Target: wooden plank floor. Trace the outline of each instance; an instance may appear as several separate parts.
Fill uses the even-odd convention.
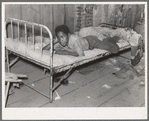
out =
[[[145,86],[140,86],[140,82],[137,79],[129,80],[120,79],[111,74],[117,71],[113,65],[108,65],[109,59],[107,58],[103,60],[102,59],[97,61],[89,66],[85,65],[85,67],[75,69],[68,79],[70,84],[66,85],[62,85],[56,90],[60,96],[60,100],[54,100],[53,103],[49,103],[49,99],[47,98],[49,95],[49,76],[45,75],[42,68],[31,63],[27,61],[21,59],[11,68],[11,72],[19,74],[26,74],[29,78],[24,80],[25,85],[21,86],[20,89],[15,88],[13,94],[9,96],[7,104],[7,108],[14,107],[138,107],[145,106]],[[123,62],[127,62],[128,60],[121,57],[113,57]],[[130,57],[130,51],[120,54],[126,57]],[[36,89],[47,96],[44,96],[35,91],[32,88]],[[103,87],[107,84],[110,88]],[[54,99],[56,98],[56,94],[54,91]],[[91,70],[87,71],[90,67]]]

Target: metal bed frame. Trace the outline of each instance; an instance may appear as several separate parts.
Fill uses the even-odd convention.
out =
[[[93,58],[88,59],[81,61],[76,62],[72,64],[66,66],[56,67],[54,69],[53,64],[53,40],[51,32],[45,25],[35,23],[26,21],[13,18],[8,18],[5,22],[5,40],[7,37],[7,24],[11,24],[11,35],[12,39],[14,37],[13,32],[13,23],[16,23],[18,28],[17,30],[18,32],[18,40],[20,40],[20,23],[23,24],[24,24],[25,32],[25,42],[26,46],[28,46],[27,33],[27,25],[31,25],[32,27],[33,45],[34,43],[35,44],[34,36],[35,38],[34,30],[35,26],[40,27],[41,44],[42,43],[43,43],[42,37],[43,27],[47,31],[51,42],[50,55],[50,66],[48,66],[44,64],[30,58],[23,55],[17,53],[10,49],[6,47],[5,48],[6,52],[6,56],[8,68],[8,72],[10,72],[11,65],[12,66],[19,60],[19,56],[20,57],[36,64],[44,68],[45,69],[50,71],[49,82],[50,82],[49,87],[49,96],[47,96],[43,94],[37,90],[33,89],[34,90],[38,92],[43,95],[49,99],[50,103],[53,101],[53,92],[60,86],[62,81],[68,77],[73,68],[78,66],[89,62],[103,57],[107,56],[111,54],[110,52],[107,52],[103,54],[98,55]],[[53,84],[53,75],[60,72],[64,71],[67,70],[66,74],[63,76],[57,84],[55,87]],[[98,26],[104,27],[108,27],[114,29],[119,28],[113,25],[103,23]],[[9,60],[9,53],[11,53],[18,56],[10,63]],[[121,47],[120,51],[130,48],[130,46],[122,48]],[[8,81],[7,86],[11,85],[10,84]],[[35,49],[35,45],[34,45],[34,49]],[[43,51],[41,48],[41,52]]]

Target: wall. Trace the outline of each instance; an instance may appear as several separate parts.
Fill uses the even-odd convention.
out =
[[[134,5],[130,4],[109,4],[111,5],[107,4],[107,5],[102,4],[100,5],[95,5],[94,8],[94,16],[93,20],[94,26],[98,26],[101,23],[108,23],[119,26],[134,28],[137,22],[141,20],[143,18],[144,10],[144,6],[143,4],[138,5],[132,4]]]
[[[76,30],[78,30],[83,27],[92,26],[97,26],[101,23],[109,23],[115,25],[121,26],[134,28],[137,22],[140,21],[143,16],[144,9],[144,5],[134,5],[128,4],[130,5],[124,4],[96,4],[97,5],[91,4],[41,4],[17,4],[11,5],[7,4],[5,7],[5,15],[6,19],[9,17],[11,17],[37,23],[46,25],[49,28],[53,35],[55,34],[54,32],[54,28],[59,25],[61,24],[65,24],[69,26],[71,33],[72,33]],[[24,30],[22,28],[21,32],[23,37]],[[79,6],[83,7],[82,8],[78,9]],[[80,13],[79,13],[79,9],[81,11]],[[14,28],[15,32],[16,28]],[[80,14],[79,16],[78,13]]]
[[[81,30],[79,29],[85,27],[93,26],[93,18],[94,14],[93,16],[94,5],[92,4],[77,4],[79,5],[75,5],[75,24],[74,22],[75,27],[75,31]]]
[[[49,28],[53,35],[55,34],[54,32],[54,28],[59,25],[64,24],[70,26],[70,31],[73,32],[74,28],[74,24],[73,26],[74,20],[74,5],[54,4],[56,5],[48,4],[50,5],[41,4],[43,5],[37,4],[26,4],[18,5],[20,4],[14,5],[9,5],[9,4],[5,6],[5,18],[7,19],[9,17],[15,18],[28,21],[45,25]],[[24,31],[22,27],[22,29],[21,32],[23,37],[23,35]],[[14,31],[18,28],[14,27]],[[39,34],[41,32],[36,32],[36,34]],[[29,29],[28,31],[30,31]]]

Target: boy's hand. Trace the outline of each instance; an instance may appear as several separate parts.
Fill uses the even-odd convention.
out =
[[[54,44],[58,43],[58,40],[56,36],[53,40],[54,40]]]

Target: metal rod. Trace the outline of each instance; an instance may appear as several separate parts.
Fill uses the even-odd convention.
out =
[[[7,104],[7,100],[9,95],[8,96],[10,86],[10,82],[7,82],[6,90],[5,97],[5,108]]]
[[[59,82],[53,89],[53,91],[58,88],[61,84],[62,81],[68,77],[70,72],[71,72],[72,68],[70,68],[65,75],[61,78]]]
[[[34,25],[32,25],[32,29],[33,41],[33,47],[34,45],[33,49],[35,50],[35,40],[34,35],[35,37],[34,32]]]
[[[40,27],[41,37],[41,51],[43,54],[43,49],[42,51],[43,46],[43,42],[42,31],[42,27]]]
[[[10,72],[9,59],[9,52],[6,48],[6,54],[7,62],[7,66],[8,72]]]
[[[27,41],[27,34],[26,23],[25,24],[25,41],[26,47],[25,45],[26,49],[25,47],[25,53],[27,53],[28,42]]]
[[[50,84],[49,93],[50,99],[50,103],[52,103],[53,99],[53,75],[51,71],[50,72]]]
[[[126,59],[130,60],[132,60],[128,58],[120,55],[119,56]]]
[[[19,21],[18,23],[18,41],[20,37],[20,32]]]
[[[50,103],[52,103],[53,100],[53,39],[51,33],[49,33],[50,41],[51,41],[51,47],[50,47],[50,85],[49,85],[50,88],[49,89],[51,90],[49,90],[49,96],[50,96]],[[53,20],[54,20],[54,5],[52,5],[52,18],[53,18]],[[52,25],[52,30],[54,35],[54,23],[53,23],[53,25]],[[54,22],[54,21],[53,21]]]
[[[24,23],[32,25],[34,24],[36,26],[42,27],[46,29],[50,35],[51,38],[52,36],[52,35],[48,27],[44,25],[31,22],[17,19],[13,18],[8,18],[6,21],[7,23],[12,20],[15,21],[20,21],[18,22],[22,23],[26,24]]]
[[[13,40],[13,28],[12,19],[11,21],[11,34]]]
[[[10,67],[16,63],[19,59],[19,57],[17,57],[10,63],[9,67]]]
[[[27,46],[27,34],[26,23],[25,24],[25,43]]]
[[[9,92],[10,82],[7,82],[6,90],[5,97],[5,108],[7,104],[7,100],[9,95],[8,94]],[[7,64],[8,72],[10,72],[9,59],[9,52],[6,48],[6,52]]]

